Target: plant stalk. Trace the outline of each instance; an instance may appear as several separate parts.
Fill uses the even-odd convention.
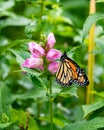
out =
[[[95,28],[95,24],[93,25],[92,26],[89,33],[89,43],[88,50],[89,54],[88,59],[88,75],[90,82],[89,86],[87,88],[87,98],[86,103],[89,104],[93,102],[93,96],[92,91],[94,91],[94,69],[95,55],[92,53],[90,53],[94,50],[95,46],[94,37]],[[90,0],[90,9],[89,14],[92,14],[96,12],[96,7],[95,0]]]
[[[52,91],[52,87],[51,78],[50,81],[50,130],[53,130],[53,102]]]

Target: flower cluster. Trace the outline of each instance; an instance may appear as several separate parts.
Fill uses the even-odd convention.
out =
[[[46,47],[44,48],[38,44],[34,42],[30,42],[29,45],[29,50],[31,54],[30,58],[26,59],[22,65],[22,67],[25,67],[33,69],[35,68],[43,71],[44,70],[44,66],[43,66],[44,64],[44,60],[43,60],[44,58],[42,57],[46,57],[46,60],[49,62],[48,69],[53,75],[57,70],[59,65],[59,62],[56,62],[56,59],[60,58],[62,54],[59,50],[55,49],[53,49],[53,47],[56,41],[53,33],[50,33],[47,38],[47,40]]]

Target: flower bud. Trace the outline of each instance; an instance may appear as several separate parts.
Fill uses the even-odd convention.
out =
[[[49,49],[53,48],[54,45],[56,41],[53,33],[50,33],[47,38],[47,45],[46,46],[47,50],[51,50]]]
[[[59,58],[60,58],[62,54],[59,50],[53,49],[52,49],[49,51],[48,52],[46,56],[47,60],[50,61],[54,61]]]
[[[52,74],[56,73],[57,70],[59,65],[59,62],[51,62],[53,63],[49,64],[48,69]]]
[[[30,42],[29,45],[29,49],[31,53],[34,57],[40,57],[45,55],[45,51],[41,46],[34,42]]]
[[[31,57],[27,59],[26,59],[22,65],[22,67],[23,67],[32,68],[30,69],[36,68],[40,70],[43,70],[43,59],[39,58]]]

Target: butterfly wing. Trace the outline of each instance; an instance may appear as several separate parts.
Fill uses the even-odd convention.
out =
[[[67,67],[65,62],[63,63],[61,62],[59,66],[58,71],[56,73],[56,80],[60,85],[64,87],[72,85],[73,81],[72,76],[71,69]]]
[[[56,73],[56,80],[60,85],[65,87],[68,86],[72,85],[72,83],[76,83],[81,86],[85,86],[89,84],[89,82],[87,77],[84,71],[71,59],[67,57],[66,53],[64,53],[61,57],[61,62],[59,66],[58,71]]]
[[[67,57],[65,60],[65,62],[69,65],[72,70],[72,72],[73,82],[76,83],[81,86],[87,86],[89,83],[88,79],[84,71],[82,70],[84,69],[82,69],[71,59]]]

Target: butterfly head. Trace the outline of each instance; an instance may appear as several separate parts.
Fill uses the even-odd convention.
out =
[[[61,57],[60,61],[63,62],[67,57],[67,55],[65,51]]]

